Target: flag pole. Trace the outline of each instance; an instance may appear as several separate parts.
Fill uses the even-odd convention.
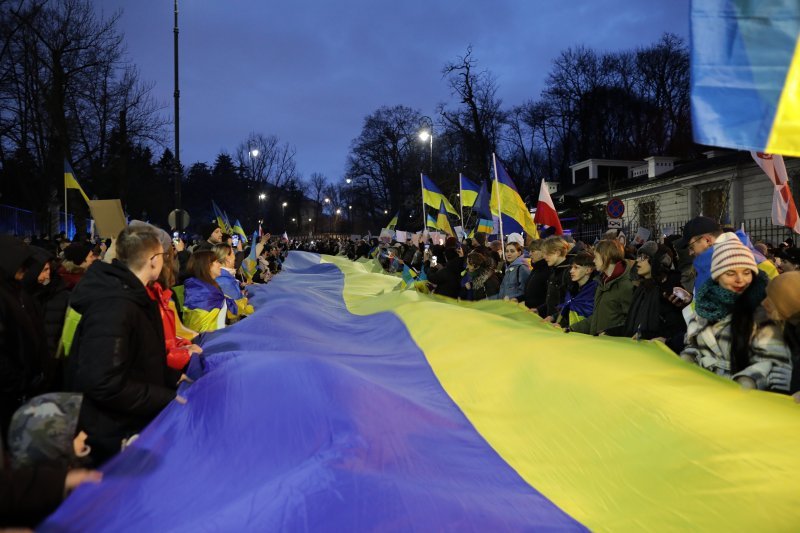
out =
[[[64,200],[65,222],[65,234],[67,238],[69,238],[68,223],[68,218],[67,197],[67,193],[68,189],[66,186],[66,180],[65,178],[64,187]]]
[[[497,206],[499,223],[501,246],[502,244],[501,252],[503,260],[505,261],[505,251],[504,238],[502,216],[502,210],[500,197],[500,193],[497,168],[496,157],[495,153],[493,151],[492,158],[494,169],[495,190],[497,191]]]
[[[460,219],[462,224],[464,224],[463,209],[463,200],[462,179],[462,173],[459,173],[459,192],[460,214]]]
[[[421,171],[420,176],[421,189],[422,209],[422,233],[424,233],[427,227],[427,222],[425,210],[424,189],[424,184],[423,177],[424,175]]]

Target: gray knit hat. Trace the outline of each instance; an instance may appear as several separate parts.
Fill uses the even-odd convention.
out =
[[[9,428],[8,440],[12,466],[16,468],[56,462],[69,465],[74,458],[73,441],[76,435],[79,415],[83,397],[79,393],[47,393],[36,397],[19,408],[13,415]]]
[[[717,241],[713,248],[713,253],[711,265],[711,275],[712,279],[716,280],[725,272],[732,269],[741,268],[747,268],[752,271],[754,275],[758,275],[758,268],[752,251],[748,248],[733,234],[732,237],[726,239],[721,242]]]

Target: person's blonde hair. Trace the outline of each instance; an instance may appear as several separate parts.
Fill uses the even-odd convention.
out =
[[[623,260],[624,260],[625,254],[622,244],[617,240],[602,240],[594,247],[594,253],[600,256],[602,263],[601,270],[605,270],[611,265]]]
[[[543,247],[544,241],[543,239],[536,239],[531,242],[528,247],[529,252],[542,251]]]
[[[218,262],[225,265],[227,259],[234,249],[229,244],[221,243],[215,244],[212,248]]]
[[[569,248],[569,244],[562,238],[558,236],[551,236],[543,241],[541,251],[546,254],[557,253],[562,256],[566,256],[567,252]]]

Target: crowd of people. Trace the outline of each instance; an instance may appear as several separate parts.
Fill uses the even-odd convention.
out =
[[[712,219],[700,216],[687,223],[682,234],[640,243],[629,242],[616,229],[591,244],[574,241],[570,236],[551,236],[525,244],[521,234],[509,234],[504,241],[486,241],[484,234],[461,242],[450,236],[442,244],[361,242],[346,246],[345,252],[353,259],[374,256],[388,273],[410,268],[417,274],[416,288],[461,300],[501,299],[518,303],[565,333],[625,337],[639,341],[661,341],[682,359],[739,383],[743,387],[793,395],[800,402],[800,369],[796,368],[800,352],[800,252],[791,239],[781,243],[751,243],[746,234],[723,228]]]
[[[0,471],[0,526],[32,527],[53,511],[68,492],[81,484],[101,481],[97,468],[136,439],[139,432],[170,402],[185,403],[178,389],[201,352],[199,337],[246,318],[253,310],[247,290],[278,275],[289,250],[298,250],[377,261],[387,273],[413,272],[414,287],[443,296],[468,301],[491,299],[513,302],[569,335],[604,335],[663,342],[676,356],[749,388],[800,396],[800,251],[791,242],[750,244],[745,235],[724,229],[711,219],[699,216],[688,223],[681,235],[635,245],[614,231],[590,245],[565,236],[552,236],[526,243],[519,233],[502,240],[488,240],[484,233],[462,241],[449,237],[443,243],[417,238],[413,244],[336,236],[274,238],[267,234],[247,247],[214,223],[202,228],[196,240],[190,243],[151,224],[134,221],[113,240],[98,242],[86,238],[24,241],[8,236],[0,237],[0,421],[3,462]]]
[[[137,438],[138,433],[171,401],[184,402],[177,390],[194,358],[202,352],[198,337],[247,317],[254,310],[248,301],[248,288],[257,283],[267,283],[280,271],[290,243],[265,235],[246,248],[213,224],[204,227],[191,245],[150,224],[134,220],[116,239],[99,242],[86,238],[25,241],[0,235],[0,456],[0,527],[33,527],[56,508],[69,491],[83,483],[100,481],[102,475],[95,469]]]

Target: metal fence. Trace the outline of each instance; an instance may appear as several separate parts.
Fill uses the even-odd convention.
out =
[[[772,246],[776,246],[790,237],[797,245],[797,236],[788,228],[773,224],[771,217],[765,217],[746,220],[732,229],[738,229],[743,225],[746,232],[753,242],[763,242]],[[600,239],[609,229],[606,224],[583,224],[571,229],[572,236],[576,239],[591,244]],[[683,220],[658,225],[646,229],[650,232],[648,239],[654,239],[669,235],[682,233],[687,220]],[[630,241],[636,236],[640,228],[638,220],[623,218],[621,230]]]
[[[37,212],[3,204],[0,204],[0,234],[9,234],[21,237],[31,237],[49,233],[49,221],[47,216]],[[59,211],[58,224],[59,232],[66,231],[70,238],[75,235],[74,215],[68,215],[68,226],[65,231],[64,218],[64,213]]]

